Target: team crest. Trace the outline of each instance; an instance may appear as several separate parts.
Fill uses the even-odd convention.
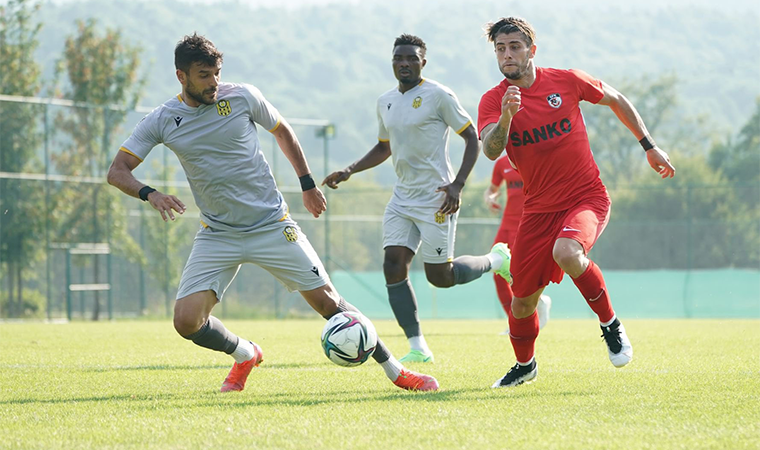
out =
[[[442,212],[436,212],[435,215],[435,222],[439,224],[441,224],[445,223],[446,219],[446,215],[441,213]]]
[[[412,107],[415,109],[419,108],[421,106],[422,102],[422,98],[419,96],[418,96],[413,100]]]
[[[287,226],[283,231],[283,233],[285,237],[288,242],[295,242],[298,240],[298,236],[296,228],[292,226]]]
[[[547,100],[550,106],[554,108],[558,108],[562,105],[562,100],[560,94],[556,93],[547,96]]]
[[[222,116],[228,116],[231,112],[231,106],[229,101],[225,100],[220,100],[216,105],[217,110],[219,115]]]

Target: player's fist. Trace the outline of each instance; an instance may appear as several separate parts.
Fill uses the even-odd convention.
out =
[[[306,191],[303,191],[302,195],[303,203],[307,210],[317,219],[326,209],[326,199],[323,193],[317,186]]]
[[[520,88],[514,85],[510,85],[502,98],[501,110],[502,120],[511,120],[514,115],[520,110],[521,98]]]
[[[675,168],[671,163],[667,153],[655,146],[651,149],[646,151],[647,160],[651,167],[660,174],[663,179],[668,177],[672,178],[675,174]]]
[[[352,173],[348,170],[344,169],[344,170],[335,171],[329,175],[322,181],[321,185],[326,185],[332,189],[337,189],[337,185],[342,182],[347,181],[350,177]]]

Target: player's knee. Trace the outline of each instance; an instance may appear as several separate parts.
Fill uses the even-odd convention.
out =
[[[453,274],[448,273],[434,272],[426,272],[426,276],[429,283],[438,288],[446,288],[450,287],[454,285],[454,279]]]
[[[386,259],[383,264],[383,269],[386,280],[387,283],[391,284],[396,283],[402,281],[407,278],[406,267],[403,263],[401,263],[391,260]]]
[[[197,317],[194,315],[184,313],[180,311],[175,311],[173,323],[175,329],[181,336],[186,337],[191,335],[199,330],[205,321],[205,318],[201,317]]]
[[[569,268],[579,265],[583,256],[583,252],[579,252],[564,246],[555,246],[552,255],[554,260],[560,268],[567,272]]]

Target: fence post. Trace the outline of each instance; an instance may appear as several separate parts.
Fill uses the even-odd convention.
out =
[[[50,238],[50,182],[49,177],[50,173],[49,150],[49,103],[45,103],[44,108],[43,124],[44,130],[44,154],[45,176],[45,245],[46,271],[46,308],[48,321],[52,319],[51,309],[52,305],[51,283]]]
[[[692,240],[692,214],[691,209],[692,187],[691,185],[686,185],[686,227],[687,225],[686,255],[687,259],[686,264],[686,274],[684,278],[683,295],[684,316],[687,318],[691,318],[692,314],[689,297],[689,287],[692,270],[693,249]]]

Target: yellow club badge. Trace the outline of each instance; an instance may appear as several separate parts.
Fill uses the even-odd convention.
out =
[[[413,100],[412,107],[415,109],[419,108],[421,106],[422,102],[422,97],[418,96]]]
[[[231,112],[231,106],[229,101],[225,100],[221,100],[217,102],[216,107],[219,115],[222,116],[228,116]]]
[[[288,226],[283,230],[283,234],[288,242],[296,242],[298,239],[298,234],[296,228],[292,226]]]
[[[446,219],[446,215],[438,211],[438,212],[435,213],[435,222],[439,224],[441,224],[445,223]]]

